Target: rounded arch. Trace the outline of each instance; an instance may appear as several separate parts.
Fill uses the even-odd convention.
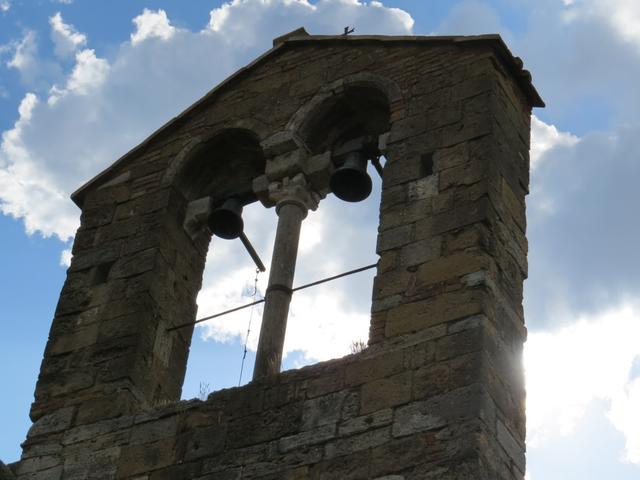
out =
[[[389,123],[392,103],[396,103],[402,98],[400,90],[394,82],[384,77],[367,72],[363,72],[343,78],[324,87],[306,104],[296,112],[287,125],[287,129],[293,132],[296,137],[302,140],[309,150],[314,153],[320,153],[353,138],[368,135],[376,136],[389,130]]]
[[[233,197],[240,199],[243,204],[253,201],[252,180],[264,173],[266,161],[260,143],[260,139],[253,131],[241,128],[224,128],[207,137],[201,135],[190,140],[180,152],[167,172],[164,182],[173,184],[184,196],[188,201],[206,196],[212,197],[214,202]]]

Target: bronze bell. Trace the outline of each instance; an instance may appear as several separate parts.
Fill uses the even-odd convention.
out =
[[[208,221],[208,225],[212,233],[223,239],[234,239],[239,237],[243,233],[244,223],[241,216],[243,207],[239,200],[234,198],[229,198],[222,205],[214,210],[210,215]]]
[[[358,202],[367,198],[371,192],[372,188],[372,182],[370,177],[367,173],[367,157],[361,150],[348,153],[344,164],[334,171],[330,179],[330,187],[334,194],[342,200],[349,202]]]

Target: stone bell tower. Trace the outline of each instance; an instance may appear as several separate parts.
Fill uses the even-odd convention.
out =
[[[529,182],[529,137],[531,108],[543,106],[527,72],[497,35],[458,37],[310,36],[301,28],[275,40],[273,48],[223,82],[73,194],[73,199],[82,210],[81,225],[75,238],[72,261],[51,328],[30,415],[34,423],[23,446],[22,459],[11,467],[18,480],[125,479],[135,480],[292,479],[470,479],[523,480],[525,427],[522,347],[525,337],[521,288],[527,273],[524,201]],[[348,196],[358,179],[336,182],[336,172],[381,156],[385,157],[377,250],[379,258],[372,296],[369,347],[360,353],[293,371],[279,372],[299,229],[308,209],[322,208],[322,198],[346,186]],[[238,207],[260,200],[267,215],[279,215],[279,224],[267,297],[255,378],[246,386],[215,392],[206,400],[179,401],[193,328],[173,328],[196,317],[196,301],[212,230],[211,215],[232,199]]]

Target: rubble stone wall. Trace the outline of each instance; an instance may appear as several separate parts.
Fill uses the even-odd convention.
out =
[[[527,272],[524,198],[528,191],[530,102],[503,59],[486,43],[344,42],[316,44],[310,42],[284,48],[239,74],[136,150],[82,195],[82,221],[73,246],[73,258],[54,318],[31,411],[33,424],[24,443],[22,459],[11,467],[18,480],[130,479],[134,480],[189,479],[518,479],[524,477],[524,390],[521,360],[525,332],[522,308],[522,284]],[[184,187],[179,177],[201,146],[212,145],[208,189],[245,191],[259,159],[226,168],[224,131],[247,131],[260,143],[299,124],[291,120],[317,111],[308,105],[347,98],[351,88],[378,89],[388,101],[389,129],[378,141],[387,161],[384,171],[377,252],[380,256],[373,292],[369,347],[359,354],[283,373],[274,378],[211,394],[207,400],[179,401],[193,328],[167,332],[167,328],[193,319],[210,237],[192,238],[183,227],[187,204],[201,193]],[[303,129],[292,133],[306,139]]]

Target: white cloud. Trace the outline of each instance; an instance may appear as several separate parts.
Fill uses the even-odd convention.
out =
[[[55,15],[49,18],[49,23],[51,27],[51,37],[54,44],[54,50],[57,56],[64,58],[71,56],[76,52],[78,48],[84,46],[87,40],[85,35],[76,31],[74,27],[65,23],[60,12],[57,12]]]
[[[500,18],[499,12],[486,2],[475,0],[465,0],[455,3],[448,15],[440,25],[436,29],[438,35],[473,35],[491,33],[501,33],[505,38],[510,38],[511,34],[503,25]]]
[[[610,411],[608,417],[615,427],[624,434],[626,439],[625,450],[625,460],[632,463],[640,465],[640,378],[636,378],[625,385],[625,390],[613,399]],[[635,358],[640,360],[640,355]]]
[[[17,69],[22,74],[26,76],[30,75],[36,67],[37,41],[36,32],[28,30],[21,41],[15,44],[15,50],[12,59],[7,62],[7,66]]]
[[[534,448],[550,437],[569,435],[584,417],[591,402],[601,400],[610,401],[609,420],[626,438],[626,459],[640,464],[640,379],[629,377],[635,359],[640,356],[640,309],[635,304],[626,304],[618,308],[589,316],[583,316],[575,322],[556,331],[531,333],[525,346],[525,362],[527,389],[527,418],[528,444]]]
[[[170,23],[165,11],[161,9],[155,12],[145,8],[142,13],[133,19],[133,22],[136,26],[136,31],[131,34],[131,43],[134,45],[150,38],[159,38],[163,40],[169,40],[174,34],[176,30]]]
[[[291,0],[272,0],[268,2],[252,0],[225,4],[229,16],[215,32],[208,26],[204,31],[194,32],[172,27],[164,11],[145,11],[135,19],[136,29],[129,42],[123,42],[110,58],[99,58],[90,47],[76,52],[74,68],[63,77],[52,75],[58,80],[37,91],[49,91],[48,95],[39,94],[40,99],[29,122],[19,119],[15,127],[4,134],[0,162],[4,184],[12,187],[8,190],[0,189],[0,199],[4,212],[25,219],[30,232],[37,231],[65,239],[72,235],[78,220],[78,211],[66,197],[79,186],[99,172],[165,122],[188,106],[231,73],[269,48],[272,38],[304,24],[313,33],[336,33],[336,26],[344,22],[359,26],[360,32],[373,31],[380,33],[409,33],[410,17],[399,10],[366,5],[358,1],[322,0],[313,4]],[[36,58],[36,34],[30,31],[15,49],[10,65],[24,72],[43,68],[49,60]],[[39,202],[33,203],[33,188],[38,190]],[[161,37],[163,42],[143,41],[151,37]],[[210,58],[215,51],[215,61],[203,62],[202,58]]]
[[[41,105],[34,93],[27,93],[21,103],[19,109],[20,116],[13,129],[7,131],[2,134],[2,141],[0,149],[0,209],[3,214],[24,219],[26,232],[30,234],[39,231],[46,236],[55,234],[64,239],[69,238],[75,230],[75,220],[73,215],[73,207],[69,204],[66,193],[56,187],[49,171],[40,169],[38,163],[23,140],[23,133],[31,124],[35,112]]]
[[[545,158],[545,154],[557,147],[571,147],[575,145],[579,142],[579,138],[567,132],[561,132],[553,125],[546,124],[534,115],[531,118],[531,147],[530,156],[532,169],[536,168],[541,160]]]
[[[52,79],[60,78],[61,74],[61,67],[55,62],[49,59],[44,59],[39,56],[38,51],[38,36],[36,32],[32,30],[27,30],[20,41],[12,41],[7,44],[0,46],[0,55],[9,52],[13,52],[12,56],[6,63],[7,67],[15,69],[19,72],[22,83],[29,89],[41,90],[43,87],[47,87]]]
[[[48,105],[53,105],[59,101],[61,97],[70,94],[75,94],[85,96],[99,91],[104,82],[106,81],[110,66],[106,60],[96,57],[94,50],[86,49],[76,53],[76,63],[72,71],[67,80],[65,87],[61,88],[55,85],[52,88],[48,100]]]
[[[71,249],[66,249],[61,252],[60,261],[60,266],[67,267],[69,267],[71,263],[72,255]]]
[[[619,36],[626,41],[640,45],[640,3],[636,0],[610,0],[606,2],[599,0],[574,0],[570,1],[564,0],[565,6],[568,7],[566,19],[572,21],[583,18],[603,18]]]
[[[1,0],[0,3],[0,12],[2,12],[4,13],[9,11],[11,7],[11,2],[10,4],[9,0]]]
[[[229,42],[239,46],[256,44],[260,38],[271,39],[293,29],[304,25],[310,33],[341,34],[345,26],[355,27],[357,34],[375,33],[380,34],[410,34],[414,21],[408,13],[400,9],[382,7],[379,2],[368,4],[355,0],[320,0],[314,3],[304,0],[280,0],[258,1],[234,0],[211,11],[210,16],[209,29],[225,38]],[[272,17],[269,22],[262,19],[266,15]]]

